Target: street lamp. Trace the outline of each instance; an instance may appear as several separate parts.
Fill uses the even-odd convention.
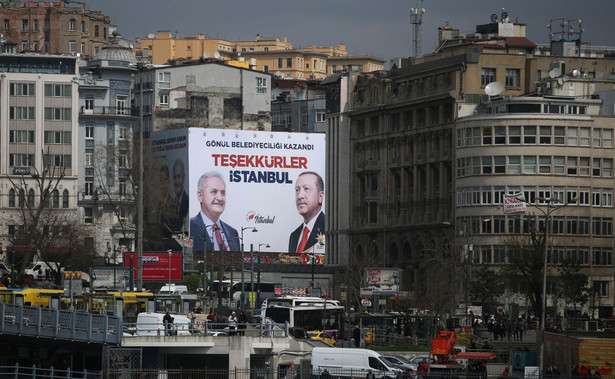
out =
[[[171,265],[172,253],[172,249],[169,249],[167,250],[168,254],[168,259],[169,273],[169,277],[168,290],[170,294],[171,292]]]
[[[547,303],[546,299],[547,293],[547,280],[548,258],[548,237],[551,214],[555,211],[577,201],[576,197],[572,198],[568,203],[558,206],[552,205],[555,203],[562,203],[558,198],[547,198],[539,197],[538,200],[543,203],[547,203],[547,211],[545,212],[541,208],[537,208],[545,215],[545,226],[544,255],[543,278],[541,319],[540,339],[540,351],[539,368],[541,373],[544,374],[545,333],[546,319],[546,309]]]
[[[259,247],[258,248],[259,254],[258,258],[259,260],[258,264],[257,285],[256,306],[260,306],[260,281],[261,277],[260,272],[261,274],[260,268],[260,264],[261,258],[260,254],[262,245],[263,246],[267,247],[265,248],[270,248],[270,245],[267,243],[259,243]]]
[[[252,230],[252,232],[258,232],[258,230],[254,227],[242,227],[241,230],[241,238],[240,236],[241,242],[241,296],[240,305],[242,312],[244,309],[244,303],[245,299],[244,296],[245,292],[244,271],[244,237],[243,232],[246,230]]]

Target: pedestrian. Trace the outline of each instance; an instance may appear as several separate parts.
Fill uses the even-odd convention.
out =
[[[163,318],[163,322],[165,326],[165,335],[167,335],[167,336],[171,334],[171,327],[173,323],[173,318],[168,311],[167,311],[164,317]]]
[[[370,369],[367,374],[366,379],[375,379],[376,377],[372,370]]]
[[[519,317],[518,322],[519,341],[522,341],[523,339],[524,333],[526,326],[526,324],[525,317]]]
[[[330,379],[331,377],[331,376],[328,370],[327,369],[323,369],[325,370],[320,374],[320,378],[323,379]]]
[[[238,321],[239,325],[238,326],[239,330],[239,334],[240,336],[244,336],[245,334],[245,330],[247,327],[248,320],[246,314],[243,312],[245,311],[240,311],[240,313],[238,317]]]
[[[231,335],[235,335],[235,333],[237,326],[238,318],[237,320],[236,311],[235,313],[234,310],[228,318],[229,328],[229,334]]]
[[[502,376],[507,376],[505,377],[509,376],[509,368],[510,367],[506,366],[502,374]]]

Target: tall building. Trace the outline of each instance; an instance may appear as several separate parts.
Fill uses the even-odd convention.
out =
[[[68,56],[53,56],[33,54],[1,54],[0,59],[0,237],[4,252],[17,252],[17,256],[3,257],[11,263],[19,263],[19,253],[23,251],[18,241],[27,234],[18,211],[25,206],[37,207],[36,199],[41,199],[41,189],[35,184],[46,173],[47,181],[61,179],[51,194],[50,207],[73,214],[77,213],[78,175],[78,106],[77,58]]]
[[[131,109],[132,93],[132,77],[136,71],[136,58],[127,48],[119,46],[113,38],[111,43],[103,48],[89,61],[80,61],[79,72],[79,148],[78,152],[79,174],[79,194],[78,203],[83,213],[83,221],[95,237],[95,248],[99,256],[106,256],[107,263],[121,261],[121,250],[131,251],[135,248],[136,220],[135,214],[137,166],[135,138],[138,118]]]
[[[3,48],[5,52],[35,52],[51,54],[79,54],[84,57],[92,57],[99,52],[108,41],[110,24],[109,17],[97,11],[92,11],[85,9],[85,3],[81,6],[73,7],[69,1],[48,2],[40,1],[9,1],[4,5],[0,6],[0,18],[4,22],[0,31],[5,44]]]
[[[531,209],[547,208],[538,198],[558,199],[565,202],[577,197],[580,203],[569,205],[553,214],[553,234],[550,262],[557,264],[567,257],[577,261],[597,292],[598,309],[603,316],[614,305],[612,215],[612,113],[606,113],[610,106],[599,99],[614,99],[608,91],[613,85],[611,56],[604,58],[537,54],[536,45],[525,37],[525,26],[510,22],[507,17],[478,27],[476,33],[462,35],[450,27],[440,28],[440,43],[436,53],[419,58],[393,60],[390,70],[360,74],[349,101],[351,124],[349,133],[350,165],[350,243],[327,258],[329,263],[346,265],[350,254],[369,252],[377,257],[379,266],[402,268],[402,289],[414,296],[424,283],[422,271],[433,256],[433,242],[447,235],[453,244],[472,246],[472,268],[495,268],[507,261],[503,238],[528,229],[523,217],[503,214],[503,196],[517,192],[524,193]],[[507,300],[510,306],[528,306],[524,299],[512,297]],[[328,159],[336,158],[329,152]]]

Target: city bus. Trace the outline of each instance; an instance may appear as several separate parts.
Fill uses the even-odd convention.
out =
[[[261,301],[276,297],[276,287],[281,289],[281,284],[277,284],[273,282],[267,282],[261,281],[252,283],[249,279],[244,281],[244,297],[246,297],[246,303],[249,302],[249,293],[253,292],[257,293],[260,300]],[[241,282],[237,282],[232,286],[233,300],[238,302],[241,298],[242,288]]]
[[[268,299],[264,303],[264,317],[269,318],[276,323],[288,323],[289,327],[294,328],[301,328],[307,331],[318,330],[322,330],[338,339],[340,325],[343,321],[345,308],[339,304],[338,300],[328,300],[320,298],[294,298],[280,298]]]

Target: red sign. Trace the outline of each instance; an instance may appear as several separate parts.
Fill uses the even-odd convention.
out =
[[[170,254],[166,252],[160,252],[158,253],[143,253],[141,266],[142,270],[142,277],[144,281],[160,281],[164,282],[173,281],[182,281],[182,253],[174,253]],[[124,266],[130,268],[132,260],[133,275],[136,280],[138,269],[138,257],[136,252],[124,253]]]

